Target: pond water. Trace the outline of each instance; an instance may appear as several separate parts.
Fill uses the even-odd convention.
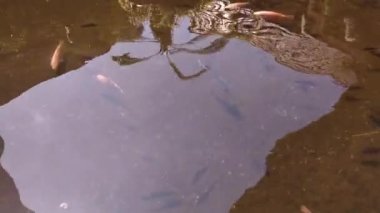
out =
[[[0,131],[2,146],[0,181],[0,212],[34,212],[38,213],[67,212],[121,212],[169,212],[380,212],[380,198],[377,194],[380,174],[380,62],[380,3],[376,1],[317,2],[313,1],[277,1],[253,2],[251,6],[257,10],[272,10],[294,15],[294,20],[278,24],[292,31],[289,37],[271,32],[267,35],[246,36],[235,32],[225,33],[215,28],[203,35],[195,31],[194,25],[204,12],[205,2],[190,0],[180,2],[159,0],[155,1],[59,1],[15,0],[1,3],[0,55],[4,58],[0,63]],[[55,51],[62,55],[60,64],[52,69],[50,61]]]

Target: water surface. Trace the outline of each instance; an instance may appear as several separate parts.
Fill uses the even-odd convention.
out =
[[[0,196],[13,201],[1,204],[0,209],[10,209],[14,212],[27,212],[25,208],[38,212],[226,212],[234,212],[296,212],[302,204],[315,211],[360,212],[375,212],[378,204],[375,188],[379,162],[377,150],[378,106],[378,58],[363,49],[376,46],[377,30],[369,34],[357,24],[364,19],[374,26],[379,24],[375,11],[376,6],[369,7],[353,2],[346,2],[347,12],[331,3],[327,15],[303,2],[257,4],[258,7],[308,15],[307,30],[316,38],[343,52],[351,52],[355,60],[363,64],[357,72],[359,84],[348,90],[329,75],[313,75],[299,72],[275,61],[272,54],[239,38],[214,35],[186,47],[194,49],[206,47],[216,41],[227,41],[224,47],[206,54],[176,53],[169,59],[157,51],[190,41],[198,35],[189,32],[189,17],[182,13],[183,8],[194,8],[197,2],[190,1],[184,5],[178,5],[181,11],[153,18],[144,12],[145,2],[141,2],[141,17],[122,9],[118,2],[89,1],[81,3],[73,2],[30,2],[31,8],[15,3],[5,3],[7,18],[4,24],[10,31],[4,34],[4,46],[1,53],[5,59],[1,64],[2,86],[0,116],[0,130],[5,146],[1,159],[5,177],[14,179],[0,183],[12,191]],[[65,40],[67,47],[66,64],[58,73],[49,68],[49,60],[59,40]],[[347,41],[346,25],[338,23],[347,16],[354,26]],[[163,2],[158,4],[163,12],[175,8],[175,3]],[[10,12],[21,8],[23,16],[12,16]],[[361,16],[354,12],[360,8],[369,12]],[[167,24],[177,14],[176,25]],[[331,20],[320,26],[321,17]],[[124,64],[115,60],[124,54]],[[359,195],[369,193],[369,198],[361,199]],[[208,70],[198,75],[193,75],[203,69]],[[297,31],[299,23],[295,22],[293,27]],[[65,26],[71,30],[68,35]]]

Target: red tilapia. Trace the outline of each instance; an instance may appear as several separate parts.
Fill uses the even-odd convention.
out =
[[[254,16],[255,15],[259,16],[265,19],[266,21],[271,22],[275,22],[275,23],[280,21],[290,21],[294,19],[294,16],[292,15],[288,15],[272,11],[256,11],[258,12],[254,12]]]
[[[64,42],[62,41],[60,41],[53,54],[51,60],[50,64],[52,69],[55,70],[57,70],[62,62],[63,62],[63,48]]]

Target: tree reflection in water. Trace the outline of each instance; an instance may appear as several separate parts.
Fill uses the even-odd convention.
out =
[[[136,24],[142,22],[144,15],[148,20],[149,18],[150,26],[154,39],[160,43],[160,51],[152,55],[141,58],[131,57],[129,52],[119,56],[113,56],[113,60],[117,62],[121,65],[129,65],[147,60],[158,55],[165,55],[170,66],[178,77],[183,80],[189,80],[198,77],[207,71],[207,67],[201,64],[201,70],[198,71],[191,75],[184,75],[170,56],[173,54],[180,52],[184,52],[196,54],[209,54],[217,52],[224,48],[228,42],[228,38],[218,38],[212,42],[206,47],[200,49],[194,50],[183,47],[186,45],[193,44],[204,39],[209,36],[203,35],[199,35],[187,42],[180,44],[173,44],[173,29],[177,22],[179,16],[187,14],[188,10],[185,8],[173,10],[173,8],[161,6],[156,4],[139,5],[132,2],[127,2],[119,1],[125,11],[127,11],[133,19],[131,22]]]
[[[257,15],[255,11],[245,8],[230,10],[225,9],[229,3],[228,1],[215,1],[208,4],[200,4],[199,8],[188,10],[168,8],[154,4],[138,5],[141,11],[145,8],[145,13],[146,19],[149,19],[153,36],[160,44],[160,51],[152,56],[140,59],[130,57],[128,53],[113,59],[121,64],[131,64],[146,60],[158,54],[165,54],[170,65],[175,72],[180,78],[185,80],[199,76],[208,69],[204,66],[202,70],[193,75],[188,76],[184,76],[169,56],[174,53],[183,52],[194,54],[208,54],[217,52],[224,48],[228,42],[228,37],[233,37],[248,41],[252,45],[261,49],[271,54],[277,62],[291,68],[296,71],[309,74],[330,75],[337,83],[347,87],[357,84],[356,74],[351,68],[353,64],[351,56],[339,50],[332,47],[308,34],[305,29],[304,17],[302,18],[301,27],[301,33],[295,33],[277,24],[267,20],[267,16]],[[178,18],[184,15],[190,18],[190,23],[189,32],[201,35],[183,45],[173,44],[172,39],[172,31]],[[184,48],[184,45],[193,44],[206,37],[213,35],[223,36],[210,43],[208,47],[196,50]],[[120,3],[130,16],[135,17],[133,7],[136,4],[126,0],[125,1],[119,0]]]

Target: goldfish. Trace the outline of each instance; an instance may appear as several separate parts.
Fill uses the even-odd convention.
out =
[[[100,82],[104,84],[109,84],[118,89],[120,93],[125,94],[124,90],[115,82],[111,79],[103,75],[99,74],[96,77],[96,79]]]
[[[50,63],[52,69],[54,70],[58,70],[60,65],[61,65],[64,59],[63,57],[64,55],[63,51],[64,47],[64,41],[60,41],[55,50],[52,56]]]
[[[261,17],[265,20],[271,22],[286,21],[295,19],[293,15],[288,15],[277,12],[271,11],[257,11],[253,14]]]
[[[295,16],[283,14],[278,12],[270,11],[258,11],[253,14],[261,17],[265,19],[266,21],[273,22],[293,20]],[[228,10],[238,10],[242,8],[248,8],[252,7],[251,3],[247,2],[238,2],[236,3],[232,3],[226,6],[225,9]]]
[[[312,213],[310,209],[309,210],[306,206],[302,205],[300,208],[300,212],[303,213]]]

